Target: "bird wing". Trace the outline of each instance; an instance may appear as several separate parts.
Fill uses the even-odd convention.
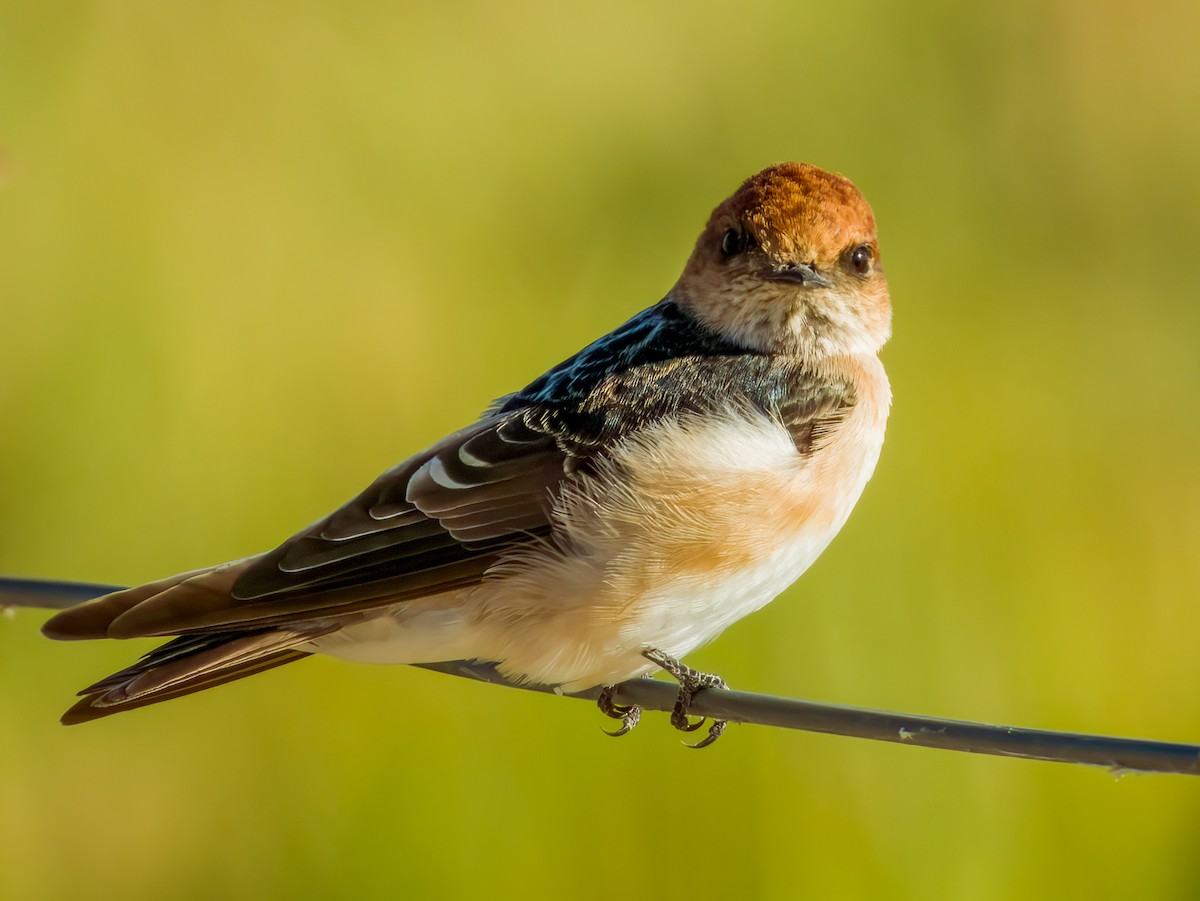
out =
[[[42,627],[50,637],[70,639],[180,634],[133,665],[81,691],[81,699],[63,717],[64,724],[80,723],[198,691],[304,658],[306,642],[340,628],[336,616],[475,584],[505,549],[540,540],[548,533],[553,490],[562,481],[566,456],[550,434],[531,429],[520,414],[494,416],[452,436],[380,477],[354,500],[268,554],[110,594],[59,613]]]
[[[519,412],[488,418],[451,436],[382,475],[358,496],[326,518],[261,556],[120,592],[59,614],[46,624],[46,633],[59,638],[127,637],[277,626],[340,615],[476,584],[506,550],[546,539],[556,490],[563,479],[568,458],[551,433],[533,429]]]

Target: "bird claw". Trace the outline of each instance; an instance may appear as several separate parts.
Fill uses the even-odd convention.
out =
[[[622,725],[615,731],[601,730],[611,737],[619,737],[627,734],[640,722],[641,708],[635,705],[620,705],[615,703],[614,698],[616,691],[616,686],[604,686],[597,700],[598,707],[605,715],[622,721]]]
[[[665,653],[654,649],[647,649],[642,655],[663,669],[679,682],[679,691],[669,720],[676,730],[690,733],[699,729],[708,721],[703,717],[693,720],[688,717],[687,713],[697,693],[707,688],[728,689],[727,682],[715,675],[694,670]],[[607,716],[621,721],[620,727],[614,731],[603,730],[608,736],[619,737],[628,734],[640,721],[642,710],[638,705],[620,705],[615,702],[617,686],[603,686],[597,699],[597,707]],[[704,748],[715,742],[725,731],[728,721],[712,720],[705,738],[694,744],[685,746],[694,749]]]
[[[690,749],[699,749],[707,747],[716,741],[724,732],[728,724],[728,721],[714,720],[711,724],[708,731],[708,735],[698,742],[690,745],[683,743]],[[696,726],[700,726],[705,720],[701,720]]]
[[[727,683],[717,675],[693,670],[664,652],[654,649],[648,649],[642,652],[647,659],[659,666],[679,682],[679,691],[671,715],[671,723],[678,731],[693,732],[700,728],[707,720],[703,717],[693,721],[688,718],[687,713],[696,695],[706,688],[728,689]],[[686,746],[695,749],[705,748],[715,742],[725,731],[728,721],[712,720],[707,736],[695,744]]]
[[[681,715],[673,710],[670,721],[673,727],[680,731],[689,732],[697,731],[706,721],[705,717],[700,717],[695,720],[691,720],[685,715]]]

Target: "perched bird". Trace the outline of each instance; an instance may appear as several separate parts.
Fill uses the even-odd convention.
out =
[[[878,461],[891,392],[877,353],[889,337],[891,312],[871,208],[849,180],[810,165],[785,162],[754,175],[712,213],[677,283],[663,299],[487,410],[480,419],[384,473],[351,502],[267,553],[116,592],[61,612],[44,625],[45,634],[58,640],[177,636],[133,665],[87,688],[62,721],[74,724],[198,691],[316,653],[364,662],[488,661],[510,680],[576,691],[614,684],[664,668],[682,683],[672,722],[683,730],[697,727],[685,714],[695,691],[723,682],[677,662],[783,591],[809,567],[845,522]],[[601,707],[628,731],[637,721],[637,709],[617,706],[610,690],[601,693]],[[702,745],[719,735],[724,723],[714,723]]]

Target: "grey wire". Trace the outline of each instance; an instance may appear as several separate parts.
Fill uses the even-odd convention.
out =
[[[1200,775],[1200,745],[1176,743],[1014,727],[891,712],[724,689],[706,689],[697,694],[688,713],[719,720],[870,739],[929,748],[1046,761],[1101,766],[1117,772],[1148,772]],[[635,704],[647,710],[671,711],[678,691],[672,683],[641,678],[621,684],[613,700],[619,704]],[[515,684],[503,678],[491,664],[461,662],[422,664],[422,668],[506,686],[551,692],[546,687]],[[594,700],[600,692],[595,689],[569,696]]]
[[[1036,760],[1101,766],[1117,772],[1149,772],[1200,775],[1200,745],[1012,727],[828,704],[747,692],[711,688],[700,691],[688,712],[713,719],[878,740],[923,747]],[[0,577],[0,607],[33,607],[61,609],[119,589],[113,586],[47,580]],[[647,678],[621,683],[613,699],[617,704],[635,704],[647,710],[671,711],[678,689],[670,683]],[[510,687],[555,693],[551,688],[513,683],[502,676],[491,664],[457,661],[419,665],[424,669]],[[598,688],[568,696],[595,701],[599,693]]]
[[[60,610],[115,591],[121,590],[121,586],[27,578],[0,577],[0,610],[9,607],[28,607]]]

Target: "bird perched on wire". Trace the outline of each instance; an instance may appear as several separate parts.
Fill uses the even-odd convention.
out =
[[[177,636],[135,664],[85,689],[62,720],[77,723],[198,691],[316,653],[365,662],[490,661],[509,680],[576,691],[620,682],[664,668],[682,685],[671,721],[681,730],[699,726],[685,715],[694,692],[723,682],[678,662],[736,621],[764,606],[808,568],[841,528],[877,464],[891,395],[878,352],[889,336],[891,312],[871,208],[849,180],[810,165],[785,162],[753,176],[713,212],[677,282],[665,298],[490,408],[480,419],[385,472],[349,503],[267,553],[116,592],[62,612],[45,623],[44,633],[58,640]],[[638,709],[616,705],[608,689],[599,702],[625,733],[637,722]],[[725,725],[717,722],[700,745],[711,743]]]

